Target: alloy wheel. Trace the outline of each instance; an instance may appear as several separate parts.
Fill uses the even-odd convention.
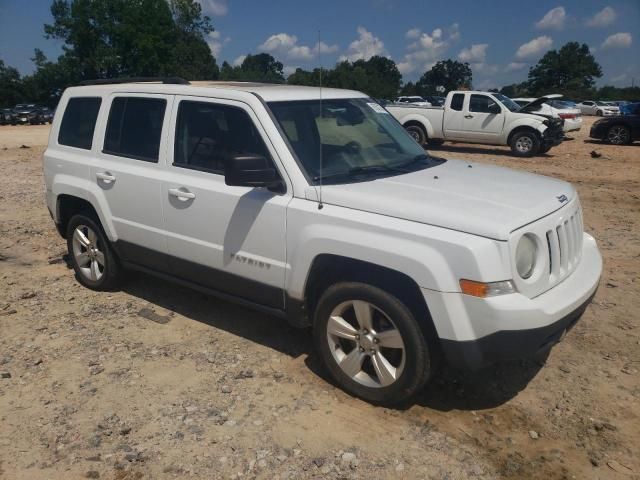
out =
[[[610,143],[619,145],[623,144],[628,143],[629,139],[629,132],[625,127],[621,126],[613,126],[608,130],[607,138]]]
[[[342,371],[354,381],[368,387],[380,388],[389,386],[399,379],[405,367],[405,346],[400,331],[386,313],[371,303],[360,300],[350,300],[337,305],[331,313],[327,325],[327,341],[334,359]]]
[[[101,279],[105,271],[105,258],[104,249],[96,233],[93,229],[86,225],[80,225],[77,226],[73,233],[72,243],[73,247],[73,255],[79,271],[86,279],[93,281],[97,281]]]

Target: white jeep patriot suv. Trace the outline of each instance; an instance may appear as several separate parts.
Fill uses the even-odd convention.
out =
[[[603,263],[594,239],[583,231],[582,211],[576,191],[567,182],[483,164],[437,158],[426,153],[385,109],[361,92],[295,86],[167,80],[164,84],[116,81],[66,89],[57,109],[44,159],[47,205],[60,233],[65,238],[78,281],[92,290],[114,289],[126,269],[142,270],[288,319],[295,326],[312,327],[317,350],[333,379],[346,391],[376,404],[393,404],[407,399],[427,383],[440,357],[455,367],[476,368],[504,358],[533,356],[548,349],[576,322],[597,289]]]

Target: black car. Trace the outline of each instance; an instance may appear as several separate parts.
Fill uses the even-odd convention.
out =
[[[446,99],[445,97],[439,96],[426,96],[425,99],[427,101],[433,106],[435,107],[439,107],[443,106]]]
[[[41,109],[38,105],[30,103],[25,103],[21,104],[18,104],[13,108],[14,120],[13,124],[44,124],[45,122]]]
[[[0,125],[4,125],[11,124],[14,122],[14,117],[12,109],[4,108],[0,110]]]
[[[54,116],[55,110],[51,109],[48,107],[41,107],[40,112],[42,117],[43,123],[47,123],[51,124]]]
[[[589,136],[592,138],[605,141],[609,143],[619,145],[628,144],[636,140],[640,140],[640,104],[636,104],[634,110],[629,111],[624,115],[619,115],[603,118],[598,120],[592,125]]]

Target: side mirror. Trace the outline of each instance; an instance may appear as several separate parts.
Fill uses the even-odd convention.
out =
[[[500,106],[495,103],[494,103],[490,105],[489,104],[488,110],[490,114],[499,114],[501,113],[501,109]]]
[[[225,162],[225,184],[231,186],[264,187],[275,189],[283,186],[283,183],[277,171],[272,165],[264,156],[252,154],[235,155]]]

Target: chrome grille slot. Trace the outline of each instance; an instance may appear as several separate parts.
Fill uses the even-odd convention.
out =
[[[514,235],[512,255],[514,255],[519,240],[524,233],[532,233],[538,237],[542,249],[547,248],[546,252],[540,252],[544,267],[534,278],[524,279],[519,276],[517,271],[514,271],[514,281],[520,292],[532,298],[552,288],[561,282],[575,271],[580,262],[583,244],[583,218],[578,198],[549,215],[532,224],[528,224]]]

